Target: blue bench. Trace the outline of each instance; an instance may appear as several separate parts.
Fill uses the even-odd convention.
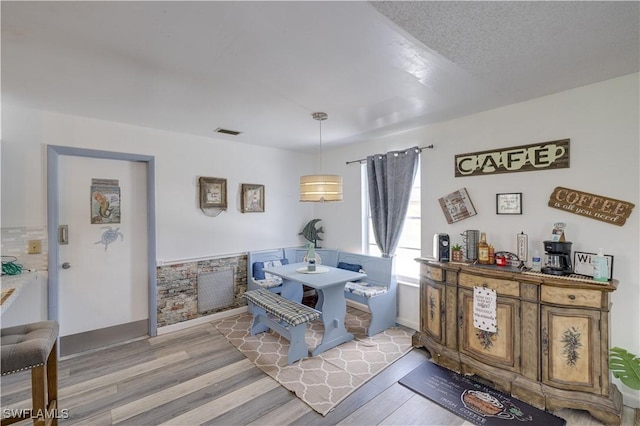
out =
[[[286,299],[267,289],[262,288],[245,292],[243,296],[249,303],[253,317],[251,329],[251,336],[271,329],[290,341],[287,359],[289,365],[309,355],[305,340],[306,324],[320,317],[321,313],[314,309],[291,300]]]
[[[301,284],[283,279],[279,277],[264,273],[263,268],[267,266],[276,266],[282,264],[288,264],[289,262],[283,249],[268,250],[249,252],[247,258],[247,290],[250,291],[263,288],[281,295],[287,299],[297,302],[301,302],[303,295],[303,289]],[[249,308],[251,313],[251,306]]]
[[[343,252],[339,252],[336,266],[348,269],[357,268],[367,273],[367,278],[358,282],[348,282],[345,287],[345,298],[366,305],[371,315],[371,321],[367,330],[367,335],[372,336],[396,325],[397,307],[397,279],[392,272],[393,266],[393,259]]]

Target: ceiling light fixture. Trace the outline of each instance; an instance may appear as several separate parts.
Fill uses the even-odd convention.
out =
[[[317,174],[315,175],[306,175],[300,177],[300,202],[320,202],[343,201],[342,182],[342,177],[338,175]],[[323,112],[316,112],[312,114],[313,119],[319,121],[320,129],[320,170],[322,173],[322,122],[328,118],[327,114]]]

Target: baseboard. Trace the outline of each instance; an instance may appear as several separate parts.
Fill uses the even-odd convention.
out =
[[[157,334],[160,335],[181,330],[191,327],[204,324],[213,321],[221,319],[240,314],[247,311],[247,307],[245,305],[244,307],[236,308],[193,319],[157,328]]]
[[[623,405],[636,409],[640,409],[640,393],[636,391],[635,392],[631,390],[621,383],[616,381],[616,385],[622,394],[623,398]]]
[[[419,324],[418,322],[403,318],[398,317],[396,320],[397,324],[410,328],[414,330],[419,330]]]
[[[80,333],[60,337],[60,356],[66,356],[79,353],[120,343],[144,336],[148,336],[148,319],[133,322]]]

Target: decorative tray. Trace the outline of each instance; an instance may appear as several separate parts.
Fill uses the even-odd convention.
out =
[[[329,270],[328,268],[321,266],[316,266],[316,270],[314,271],[310,271],[306,268],[308,267],[302,267],[295,270],[300,273],[311,274],[315,274],[328,272]]]

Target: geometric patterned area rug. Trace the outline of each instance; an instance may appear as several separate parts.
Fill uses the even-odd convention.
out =
[[[355,336],[354,340],[340,345],[314,357],[307,357],[291,365],[287,365],[288,340],[271,331],[252,336],[249,334],[253,315],[245,313],[213,322],[214,326],[239,350],[259,368],[289,390],[313,409],[324,416],[351,393],[412,349],[411,337],[414,331],[403,326],[393,327],[372,337],[366,336],[366,327],[369,323],[370,314],[348,306],[345,322],[346,329]],[[322,321],[316,320],[307,325],[305,339],[308,347],[313,348],[320,343],[323,333]]]
[[[565,420],[498,391],[464,376],[440,366],[427,360],[400,380],[399,383],[440,405],[454,414],[476,425],[493,426],[517,424],[521,426],[561,426],[566,424]]]

